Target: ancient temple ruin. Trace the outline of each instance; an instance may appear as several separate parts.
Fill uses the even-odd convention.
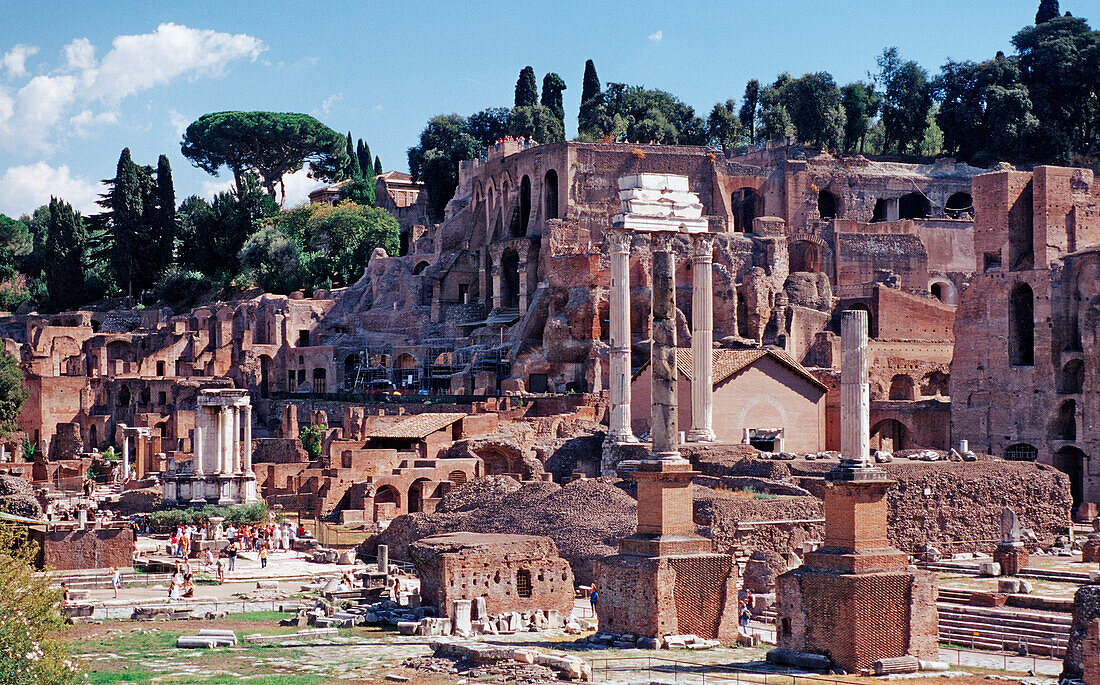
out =
[[[193,447],[192,459],[188,462],[170,462],[167,472],[162,476],[164,504],[180,505],[214,503],[221,504],[246,504],[258,501],[255,476],[252,463],[252,415],[248,392],[244,390],[226,389],[222,390],[204,390],[199,393],[196,423],[191,440]]]

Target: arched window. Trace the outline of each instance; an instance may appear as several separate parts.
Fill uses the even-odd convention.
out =
[[[429,266],[429,262],[425,261],[420,261],[422,262],[417,263],[413,271],[414,275],[418,275],[422,273]]]
[[[957,287],[951,280],[941,275],[942,276],[936,276],[929,282],[929,291],[932,296],[946,304],[957,305],[958,295]]]
[[[386,485],[378,488],[373,501],[377,504],[385,504],[392,503],[399,509],[401,505],[401,499],[399,491],[391,485]]]
[[[838,217],[838,202],[836,197],[830,192],[826,190],[821,190],[818,195],[818,210],[820,218],[824,220],[830,220]]]
[[[915,219],[926,218],[929,216],[931,208],[930,203],[922,193],[914,192],[902,196],[898,201],[898,213],[900,219]]]
[[[525,175],[521,180],[520,199],[520,222],[518,227],[518,231],[515,237],[526,236],[531,213],[531,182],[529,177]]]
[[[789,270],[792,272],[818,272],[821,270],[820,265],[820,250],[818,245],[813,242],[804,240],[793,243],[789,248]]]
[[[1034,366],[1034,326],[1033,295],[1031,287],[1022,282],[1011,291],[1009,306],[1010,327],[1009,334],[1009,355],[1011,364],[1017,366]]]
[[[1059,387],[1060,392],[1067,394],[1079,394],[1083,392],[1084,378],[1085,371],[1083,362],[1078,359],[1073,359],[1066,363],[1062,370]]]
[[[1069,399],[1063,402],[1058,408],[1050,425],[1050,438],[1057,440],[1075,441],[1077,436],[1076,425],[1076,400]]]
[[[731,213],[734,219],[734,232],[751,233],[754,219],[761,215],[763,211],[763,202],[754,188],[745,187],[734,191],[731,196]]]
[[[559,192],[558,185],[558,176],[555,170],[551,169],[546,174],[544,180],[545,210],[545,215],[546,219],[555,219],[559,217],[559,208],[558,196]]]
[[[912,378],[905,374],[897,374],[892,379],[889,391],[889,400],[915,400],[915,384]]]
[[[944,212],[947,217],[954,219],[970,218],[973,217],[974,212],[972,196],[968,193],[964,192],[956,192],[949,197],[944,207]]]
[[[1011,461],[1036,461],[1038,456],[1038,449],[1031,445],[1026,443],[1016,443],[1005,448],[1004,459]]]

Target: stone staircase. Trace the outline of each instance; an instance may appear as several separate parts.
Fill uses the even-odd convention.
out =
[[[1060,658],[1064,657],[1069,638],[1072,621],[1072,614],[1004,608],[976,607],[940,602],[936,605],[939,612],[939,642],[970,648],[1017,652],[1026,649],[1026,654]]]
[[[52,585],[59,588],[62,581],[66,582],[71,590],[109,589],[111,576],[110,569],[93,569],[87,570],[54,572]],[[172,574],[168,573],[136,573],[130,568],[121,572],[124,587],[157,585],[161,584],[166,585],[170,583]]]

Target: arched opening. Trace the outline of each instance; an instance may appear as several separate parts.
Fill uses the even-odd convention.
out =
[[[1049,435],[1051,439],[1059,440],[1072,441],[1076,440],[1077,436],[1076,425],[1076,400],[1070,399],[1063,402],[1058,408],[1050,424],[1050,428]]]
[[[935,281],[930,287],[930,291],[933,297],[941,301],[944,301],[945,295],[943,287],[941,283]]]
[[[1011,291],[1009,307],[1010,311],[1009,351],[1010,363],[1016,366],[1032,366],[1034,362],[1034,335],[1033,294],[1031,288],[1027,284],[1021,283]]]
[[[1011,461],[1029,461],[1033,462],[1037,460],[1038,454],[1038,449],[1031,445],[1026,443],[1016,443],[1005,448],[1004,459]]]
[[[824,220],[830,220],[838,217],[838,201],[835,195],[826,190],[821,190],[818,195],[818,210],[820,218]]]
[[[544,180],[545,212],[546,220],[559,218],[559,209],[558,197],[559,193],[558,186],[558,176],[555,170],[550,169],[546,174]]]
[[[1061,372],[1060,385],[1060,392],[1067,394],[1079,394],[1083,392],[1084,378],[1085,369],[1082,360],[1074,359],[1066,363]]]
[[[509,248],[503,252],[501,260],[501,267],[502,306],[509,308],[519,307],[519,262],[518,253],[513,249]]]
[[[909,448],[909,431],[906,426],[896,419],[886,419],[874,425],[871,430],[871,449],[889,452],[894,452]]]
[[[900,219],[920,219],[927,218],[931,211],[930,201],[922,194],[917,192],[912,192],[901,197],[898,201],[898,213]]]
[[[269,396],[270,392],[271,358],[266,355],[260,355],[260,391],[261,397],[266,398]]]
[[[820,271],[820,249],[818,245],[811,241],[798,241],[789,246],[789,270],[792,272],[813,272],[815,273]]]
[[[413,271],[414,275],[418,275],[422,273],[429,266],[429,262],[425,261],[420,261],[422,262],[417,263]]]
[[[1030,181],[1024,190],[1009,209],[1007,225],[1009,230],[1009,253],[1008,264],[1010,270],[1025,270],[1031,267],[1034,261],[1034,240],[1032,187]]]
[[[91,425],[89,429],[88,434],[88,439],[89,449],[98,449],[98,442],[97,429],[95,425]]]
[[[763,204],[756,190],[752,188],[746,187],[735,190],[731,196],[731,213],[733,217],[735,232],[747,233],[752,232],[753,221],[762,213]]]
[[[520,199],[520,220],[515,237],[526,236],[531,213],[531,182],[529,177],[525,175],[521,180]]]
[[[875,325],[875,321],[869,306],[861,302],[857,302],[843,308],[846,310],[853,311],[863,311],[866,313],[868,325],[868,337],[873,338],[877,337],[877,330]]]
[[[519,472],[518,455],[513,457],[498,449],[490,449],[478,453],[479,458],[482,459],[484,475],[500,475],[513,474]]]
[[[949,374],[937,369],[925,375],[920,384],[920,395],[929,397],[936,396],[948,397],[950,395],[949,388],[950,379]]]
[[[402,353],[397,358],[394,364],[394,368],[399,369],[410,370],[416,368],[416,359],[412,354],[406,353]]]
[[[528,569],[519,569],[516,573],[516,586],[517,596],[521,598],[530,598],[533,593],[531,573]]]
[[[1053,456],[1053,466],[1069,476],[1071,488],[1071,494],[1074,508],[1084,500],[1083,493],[1085,463],[1088,458],[1083,451],[1075,447],[1067,446],[1057,451]]]
[[[968,193],[964,192],[956,192],[949,197],[944,207],[944,212],[947,217],[953,219],[972,218],[974,213],[972,196]]]
[[[889,400],[915,400],[915,384],[913,379],[909,376],[905,374],[897,374],[892,378],[889,390]]]
[[[465,484],[468,480],[467,475],[464,471],[458,470],[449,473],[448,478],[449,481],[456,486]]]
[[[131,394],[129,388],[124,384],[119,392],[118,399],[118,406],[125,407],[130,405],[131,398]]]
[[[930,281],[929,286],[929,293],[938,300],[946,304],[953,305],[957,305],[958,297],[958,292],[956,287],[950,279],[942,276],[937,276]]]
[[[889,200],[882,198],[878,198],[874,206],[871,221],[873,223],[886,221],[888,218],[888,208]]]
[[[418,479],[412,483],[409,489],[408,496],[408,513],[415,513],[422,512],[425,498],[424,488],[430,484],[429,479]]]
[[[313,393],[327,393],[327,373],[325,368],[314,368],[312,374]]]
[[[379,488],[376,492],[374,499],[375,504],[393,504],[399,511],[401,506],[401,497],[399,492],[394,486],[386,485]]]

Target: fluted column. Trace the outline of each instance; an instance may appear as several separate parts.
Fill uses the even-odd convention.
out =
[[[860,310],[842,311],[841,328],[841,451],[843,460],[853,465],[872,466],[869,455],[870,446],[869,421],[870,400],[868,366],[868,325],[867,312]]]
[[[128,434],[124,431],[123,434],[122,457],[122,475],[123,483],[129,479],[131,467],[130,438]]]
[[[675,274],[671,243],[674,233],[658,233],[653,235],[654,250],[652,254],[652,334],[651,357],[651,429],[653,458],[665,461],[680,460],[678,448],[678,409],[677,394],[678,376],[675,357],[676,349],[676,323]]]
[[[631,351],[629,257],[632,234],[628,231],[609,229],[605,233],[609,244],[610,266],[609,337],[610,349],[609,353],[610,369],[609,389],[610,393],[610,411],[608,441],[612,443],[627,443],[638,442],[631,428]]]
[[[194,471],[196,475],[200,476],[204,475],[202,438],[203,440],[203,430],[201,426],[201,420],[202,406],[196,415],[197,419],[193,434],[193,443],[192,447],[193,457]]]
[[[235,405],[231,407],[232,427],[232,438],[230,442],[231,449],[232,469],[233,473],[238,474],[242,473],[242,460],[241,421],[242,407]]]
[[[243,406],[244,416],[243,422],[244,426],[243,463],[243,470],[245,474],[252,474],[252,454],[251,431],[252,418],[251,417],[251,406]]]
[[[223,406],[218,410],[219,422],[220,448],[219,453],[220,465],[219,472],[223,474],[228,474],[232,472],[231,455],[231,420],[229,414],[230,410],[228,406]]]
[[[707,234],[693,236],[692,243],[693,287],[692,312],[692,383],[691,388],[692,410],[692,425],[686,436],[687,441],[700,442],[712,442],[717,439],[713,429],[713,292],[712,282],[713,238]]]

